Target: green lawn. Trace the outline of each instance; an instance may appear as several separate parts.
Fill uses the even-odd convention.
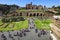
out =
[[[3,23],[1,19],[0,20],[0,25],[4,24]]]
[[[28,28],[28,20],[25,20],[25,21],[13,22],[9,24],[9,25],[5,28],[2,27],[4,26],[0,27],[0,31],[4,31],[15,30],[19,30],[23,29]],[[14,24],[14,28],[13,26]]]
[[[32,12],[43,12],[43,10],[16,10],[16,12],[29,12],[27,11]]]
[[[23,29],[28,28],[28,20],[24,20],[26,21],[15,22],[14,24],[16,24],[14,26],[14,30],[19,30]]]
[[[51,22],[51,20],[41,20],[37,19],[34,21],[35,23],[36,28],[41,30],[42,29],[50,30],[50,26],[49,25]]]

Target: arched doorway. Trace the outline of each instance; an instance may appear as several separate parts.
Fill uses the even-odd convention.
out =
[[[39,15],[42,16],[42,13]]]
[[[12,15],[15,16],[15,14]]]
[[[34,13],[33,16],[36,16],[36,13]]]
[[[31,12],[30,15],[31,16],[32,16]]]
[[[18,14],[15,15],[18,16]]]
[[[45,16],[45,14],[42,15]]]
[[[22,16],[22,13],[20,13],[20,16]]]
[[[39,16],[39,13],[37,13],[37,16]]]
[[[27,15],[28,17],[28,12]]]

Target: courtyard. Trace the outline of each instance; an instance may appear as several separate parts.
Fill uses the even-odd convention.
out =
[[[42,20],[39,19],[34,17],[30,17],[26,18],[28,17],[22,17],[25,18],[23,21],[19,21],[19,20],[15,22],[11,21],[13,22],[8,22],[6,23],[2,22],[2,19],[0,19],[0,27],[1,25],[0,30],[0,40],[5,40],[3,39],[8,40],[52,40],[51,36],[50,35],[50,28],[49,23],[50,25],[51,21],[50,19]],[[45,34],[41,34],[41,31],[44,29],[46,33]],[[1,37],[2,35],[6,37]],[[37,32],[36,30],[37,28]],[[14,18],[14,20],[15,20],[15,19]],[[11,36],[11,37],[10,38],[10,36]],[[47,37],[48,37],[48,38],[47,39]]]
[[[60,1],[60,0],[56,1],[58,0],[29,0],[31,1],[27,0],[3,0],[5,1],[1,0],[0,1],[0,40],[60,40],[60,3],[59,5]]]

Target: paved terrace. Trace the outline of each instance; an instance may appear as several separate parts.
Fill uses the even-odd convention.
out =
[[[15,39],[9,38],[8,34],[9,36],[9,32],[2,32],[4,33],[0,32],[0,40],[3,40],[3,38],[1,38],[1,34],[4,34],[7,38],[7,40],[51,40],[50,37],[50,32],[48,30],[47,33],[48,31],[47,35],[41,35],[41,37],[38,37],[38,33],[41,31],[39,30],[37,34],[35,31],[36,27],[34,25],[34,21],[31,19],[29,19],[30,24],[29,22],[29,28],[27,28],[31,31],[30,32],[26,32],[26,36],[21,37],[17,36],[15,36],[13,35],[18,33],[16,32],[20,33],[20,31],[15,31],[17,30],[13,31],[10,31],[10,33],[13,37]],[[33,27],[31,30],[30,27]]]

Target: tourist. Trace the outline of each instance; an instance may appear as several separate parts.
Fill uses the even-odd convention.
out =
[[[36,34],[38,31],[38,29],[35,29]]]
[[[12,39],[13,40],[15,40],[13,36]]]
[[[26,36],[26,33],[24,31],[23,35]]]
[[[13,38],[11,34],[9,32],[9,38]]]
[[[15,34],[14,32],[14,36],[18,36]]]
[[[18,39],[19,40],[20,40],[19,36]]]
[[[41,35],[45,35],[46,33],[47,32],[43,29],[42,28]]]
[[[17,36],[19,36],[19,33],[17,31]]]
[[[0,36],[4,39],[2,40],[7,40],[6,36],[3,34]]]
[[[41,37],[41,33],[38,33],[38,37]]]
[[[24,31],[25,32],[30,32],[29,29],[26,28]]]
[[[19,36],[22,37],[23,37],[22,33],[21,32]]]
[[[33,29],[31,27],[30,25],[30,29]]]
[[[50,35],[50,40],[54,40],[53,39]]]

